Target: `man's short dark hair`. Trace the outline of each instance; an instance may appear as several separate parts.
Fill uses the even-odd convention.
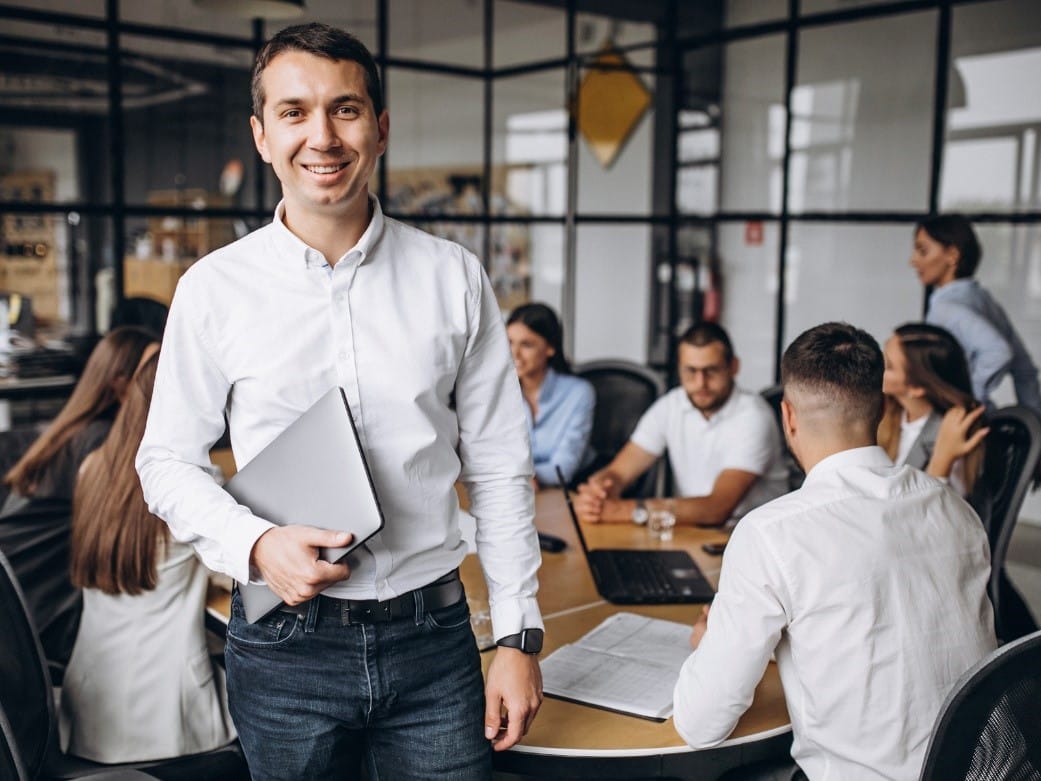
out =
[[[384,105],[380,77],[374,58],[362,42],[346,31],[321,23],[311,23],[287,27],[274,35],[258,52],[253,66],[251,83],[253,114],[262,122],[262,114],[265,97],[261,80],[263,72],[273,59],[284,52],[299,51],[335,61],[345,60],[358,63],[364,69],[366,87],[377,117],[383,113]]]
[[[704,347],[717,342],[724,347],[724,358],[728,364],[734,359],[734,352],[730,338],[725,330],[718,324],[707,322],[702,322],[687,329],[680,337],[679,344],[686,344],[693,347]]]
[[[878,343],[870,334],[847,323],[829,322],[810,329],[798,336],[785,351],[781,363],[782,383],[786,390],[790,386],[803,388],[833,404],[836,412],[850,421],[863,421],[874,430],[881,419],[883,404],[882,384],[884,369],[884,358]]]

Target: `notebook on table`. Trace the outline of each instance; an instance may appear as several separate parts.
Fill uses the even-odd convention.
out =
[[[254,515],[279,525],[299,524],[352,533],[355,537],[347,547],[321,549],[320,554],[325,561],[338,561],[363,544],[383,527],[384,518],[343,389],[334,387],[272,441],[254,458],[233,476],[224,487],[239,503],[249,508]],[[247,620],[254,622],[281,606],[282,600],[264,584],[238,584]]]
[[[589,549],[565,481],[561,481],[569,513],[598,592],[608,601],[619,604],[653,604],[704,603],[713,600],[714,591],[688,552],[674,550]]]

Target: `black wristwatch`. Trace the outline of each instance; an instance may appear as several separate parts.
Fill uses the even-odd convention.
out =
[[[543,645],[544,637],[544,633],[542,629],[524,629],[520,633],[509,635],[497,640],[496,645],[505,647],[514,648],[528,654],[537,654],[541,652]]]

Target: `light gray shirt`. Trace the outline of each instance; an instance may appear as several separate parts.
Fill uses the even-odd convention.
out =
[[[952,333],[965,351],[970,368],[974,396],[986,403],[1006,374],[1011,374],[1018,403],[1031,408],[1041,415],[1041,391],[1039,387],[1038,370],[1021,339],[1013,327],[1001,305],[974,279],[964,278],[955,280],[935,289],[930,298],[926,321],[944,328]]]

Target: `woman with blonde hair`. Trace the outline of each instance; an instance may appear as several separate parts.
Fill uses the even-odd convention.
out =
[[[879,443],[897,463],[907,463],[947,481],[964,497],[972,495],[983,459],[982,442],[989,430],[981,426],[980,418],[985,408],[973,396],[967,360],[959,344],[946,329],[924,323],[908,323],[897,328],[884,346],[885,366],[883,388],[886,398],[885,412],[879,428]]]
[[[62,711],[69,724],[69,753],[99,762],[114,763],[161,759],[212,750],[233,740],[234,732],[225,704],[223,677],[214,667],[207,648],[204,621],[208,574],[189,545],[172,540],[164,523],[148,511],[133,463],[144,432],[159,356],[148,355],[128,386],[127,396],[103,445],[85,460],[77,483],[72,530],[70,571],[73,584],[84,590],[83,616],[62,689]]]
[[[146,348],[159,342],[155,334],[143,328],[125,326],[111,330],[94,348],[67,403],[4,477],[3,482],[11,490],[0,512],[0,549],[9,560],[25,596],[55,683],[60,683],[60,674],[71,652],[79,617],[80,597],[68,579],[68,543],[76,475],[84,458],[104,441],[128,384]]]

